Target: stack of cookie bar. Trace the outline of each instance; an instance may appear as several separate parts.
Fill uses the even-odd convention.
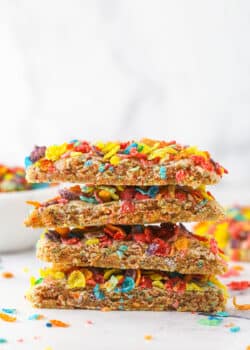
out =
[[[125,310],[167,310],[212,312],[224,309],[226,299],[226,293],[223,285],[214,276],[225,272],[226,264],[223,254],[218,248],[214,237],[209,239],[192,234],[181,222],[216,220],[224,217],[223,209],[204,186],[217,183],[226,171],[222,166],[212,160],[208,152],[200,151],[195,147],[183,146],[173,141],[169,142],[144,139],[140,141],[95,143],[74,140],[69,143],[47,147],[36,147],[26,161],[28,181],[33,183],[40,182],[70,182],[75,184],[70,187],[59,190],[59,195],[44,203],[28,202],[35,207],[24,223],[31,227],[46,227],[45,231],[37,245],[37,257],[51,265],[40,271],[40,277],[32,280],[32,286],[26,296],[35,307]]]

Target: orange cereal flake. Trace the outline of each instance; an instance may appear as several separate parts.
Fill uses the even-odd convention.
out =
[[[16,321],[16,317],[14,317],[4,313],[0,313],[0,319],[7,322],[14,322]]]
[[[48,321],[55,327],[61,327],[65,328],[71,326],[67,323],[63,322],[59,320],[55,320],[56,319]]]
[[[13,278],[14,276],[14,274],[10,272],[3,272],[2,275],[3,278]]]

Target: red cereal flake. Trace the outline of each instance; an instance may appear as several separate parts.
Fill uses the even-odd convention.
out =
[[[185,171],[181,169],[182,170],[177,171],[176,174],[176,180],[179,184],[180,183],[185,179]]]
[[[129,213],[134,212],[135,208],[135,207],[134,203],[126,200],[124,201],[123,202],[121,206],[121,212],[124,213]]]
[[[244,290],[249,288],[250,286],[250,281],[232,281],[228,284],[227,285],[228,287],[233,290]]]
[[[149,277],[143,276],[142,276],[140,280],[139,286],[142,288],[148,289],[146,288],[152,288],[152,281]]]

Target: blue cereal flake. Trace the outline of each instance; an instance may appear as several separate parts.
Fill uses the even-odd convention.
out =
[[[223,312],[222,310],[221,312],[217,312],[216,315],[216,316],[223,317],[229,317],[229,313],[225,311]]]
[[[94,204],[97,204],[98,203],[96,199],[91,197],[81,196],[80,197],[80,198],[82,201]]]
[[[156,194],[157,195],[159,191],[159,186],[151,186],[148,191],[148,195],[152,198],[155,198]]]
[[[134,289],[135,285],[134,279],[132,277],[126,276],[122,284],[121,290],[124,294],[125,293],[132,291]]]
[[[37,320],[41,319],[41,315],[39,314],[33,314],[29,316],[28,319],[29,320]]]
[[[124,245],[122,245],[118,248],[117,253],[117,254],[119,257],[120,259],[122,257],[124,252],[128,249],[128,246]]]
[[[167,177],[167,170],[165,166],[160,166],[159,172],[160,174],[160,178],[162,179],[166,179]]]
[[[86,162],[85,160],[84,166],[86,166],[87,167],[92,165],[93,163],[93,161],[91,160],[87,160]]]
[[[137,187],[136,190],[138,192],[142,194],[147,195],[152,198],[156,198],[155,197],[159,191],[159,187],[157,186],[152,186],[147,190],[145,190],[141,188]]]
[[[0,344],[2,344],[7,343],[7,339],[3,338],[0,338]]]
[[[76,140],[78,139],[74,139],[69,142],[70,144],[74,144],[80,141]]]
[[[100,292],[100,288],[99,284],[96,284],[96,285],[93,290],[94,296],[97,298],[95,299],[103,300],[105,297],[104,293],[101,291]]]
[[[137,150],[138,144],[134,142],[132,143],[128,146],[126,148],[123,152],[125,154],[130,154],[130,152],[132,148],[136,148]]]
[[[234,326],[236,327],[231,327],[230,330],[230,332],[235,333],[239,332],[240,331],[240,327],[238,326]]]
[[[105,165],[103,164],[101,164],[98,169],[99,172],[103,173],[105,170]]]
[[[51,328],[52,327],[52,323],[48,322],[44,325],[46,325],[46,327]]]
[[[16,314],[17,310],[16,312],[16,309],[8,308],[3,308],[0,310],[4,313],[11,314]]]
[[[207,199],[203,199],[203,200],[199,202],[197,206],[200,208],[206,205],[208,201]]]
[[[25,162],[25,168],[27,168],[33,164],[29,156],[25,157],[24,164]]]

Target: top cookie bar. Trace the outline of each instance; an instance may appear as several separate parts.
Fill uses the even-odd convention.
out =
[[[26,176],[28,181],[32,183],[41,182],[61,182],[84,183],[100,185],[120,185],[141,186],[162,185],[175,184],[189,186],[195,188],[201,185],[208,185],[218,183],[223,174],[227,173],[226,169],[212,159],[207,151],[202,151],[194,147],[181,145],[173,141],[168,142],[148,139],[143,139],[137,142],[135,141],[121,142],[102,142],[90,143],[85,141],[75,140],[59,145],[54,145],[47,147],[37,147],[31,152],[30,156],[25,159],[27,170]]]

